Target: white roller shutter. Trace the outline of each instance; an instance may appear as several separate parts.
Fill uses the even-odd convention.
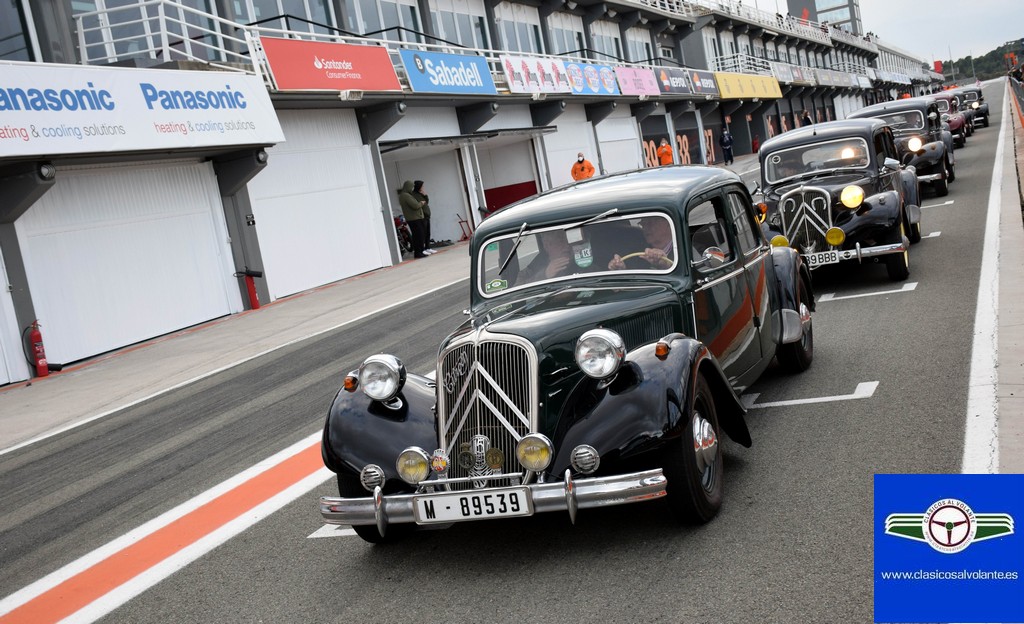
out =
[[[585,156],[594,166],[596,170],[595,175],[600,173],[600,163],[596,153],[593,126],[587,119],[583,105],[570,104],[563,113],[554,122],[558,129],[555,133],[544,135],[543,140],[549,167],[552,187],[555,187],[573,182],[571,175],[571,169],[576,160],[578,152],[583,152]]]
[[[637,124],[628,107],[622,107],[623,110],[616,110],[608,117],[596,125],[596,129],[599,142],[602,159],[606,173],[610,173],[634,170],[643,166],[640,149],[640,141]]]
[[[279,118],[287,140],[267,150],[270,156],[267,167],[249,183],[249,193],[259,239],[264,271],[271,297],[275,299],[389,265],[390,259],[382,221],[380,200],[368,148],[362,143],[354,112],[350,110],[328,111],[279,111]]]
[[[72,362],[241,310],[241,301],[235,279],[215,174],[210,163],[179,161],[98,167],[60,168],[55,186],[15,222],[35,309],[41,324],[49,362]]]

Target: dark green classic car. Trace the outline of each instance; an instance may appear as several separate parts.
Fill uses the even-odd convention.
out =
[[[714,518],[722,503],[723,460],[719,437],[723,432],[744,447],[752,444],[739,395],[777,358],[781,367],[798,373],[810,366],[813,357],[812,294],[809,273],[795,249],[770,246],[760,231],[749,193],[734,173],[713,167],[665,167],[592,179],[526,200],[486,219],[472,236],[470,305],[466,321],[440,343],[435,377],[409,374],[395,355],[372,355],[349,376],[330,407],[321,447],[325,465],[337,474],[340,497],[322,497],[319,509],[328,523],[351,525],[368,542],[390,541],[417,527],[450,525],[456,522],[563,511],[574,521],[579,509],[667,498],[668,507],[680,521],[700,523]]]

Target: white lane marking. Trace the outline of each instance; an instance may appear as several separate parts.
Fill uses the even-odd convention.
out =
[[[181,518],[313,445],[319,444],[323,430],[319,430],[281,451],[138,527],[55,571],[14,593],[0,600],[0,616],[7,613]],[[154,585],[296,499],[304,496],[335,475],[329,469],[323,468],[183,549],[70,616],[67,621],[85,622],[98,619]]]
[[[1001,122],[989,192],[983,247],[983,255],[978,285],[967,407],[962,468],[962,473],[996,473],[999,466],[998,437],[998,411],[997,384],[999,279],[998,262],[1000,250],[1001,187],[1003,172],[1003,157],[1009,117],[1008,103],[1009,89],[1005,88]]]
[[[941,231],[936,231],[922,236],[922,239],[936,238],[940,237],[941,233]]]
[[[760,167],[759,166],[757,167],[753,168],[737,173],[741,176],[760,171]]]
[[[347,528],[337,525],[326,524],[315,532],[306,537],[308,539],[319,538],[355,536],[356,532],[352,528]]]
[[[948,200],[943,203],[924,206],[919,207],[922,209],[940,207],[953,204],[955,203],[955,200]]]
[[[915,290],[918,284],[917,282],[907,282],[899,289],[849,295],[836,296],[835,293],[825,293],[816,298],[817,303],[858,298],[891,294],[905,292],[909,292]]]
[[[269,348],[259,353],[236,361],[151,394],[147,396],[106,411],[83,420],[49,432],[7,448],[0,451],[1,456],[87,424],[115,413],[189,385],[235,367],[264,356],[297,343],[332,331],[388,310],[408,303],[416,299],[459,283],[464,281],[468,278],[461,278],[437,287],[325,329],[313,332],[304,336],[274,347]]]
[[[743,405],[748,409],[757,409],[771,407],[787,406],[833,402],[871,398],[880,383],[876,381],[859,383],[852,394],[789,400],[761,403],[754,403],[761,394],[755,393],[747,394],[742,397]]]

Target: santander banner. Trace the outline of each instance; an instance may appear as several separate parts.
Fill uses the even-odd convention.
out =
[[[402,90],[387,49],[376,45],[356,45],[261,37],[261,42],[277,90],[333,90],[398,91]]]

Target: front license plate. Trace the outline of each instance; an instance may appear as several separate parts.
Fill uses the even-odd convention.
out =
[[[444,493],[414,496],[414,511],[416,522],[420,524],[443,522],[452,522],[490,518],[521,516],[528,516],[533,514],[532,500],[527,487],[516,487],[473,492]]]
[[[834,264],[839,262],[839,256],[837,251],[827,251],[823,252],[819,252],[804,255],[809,265],[812,268],[827,264]]]

